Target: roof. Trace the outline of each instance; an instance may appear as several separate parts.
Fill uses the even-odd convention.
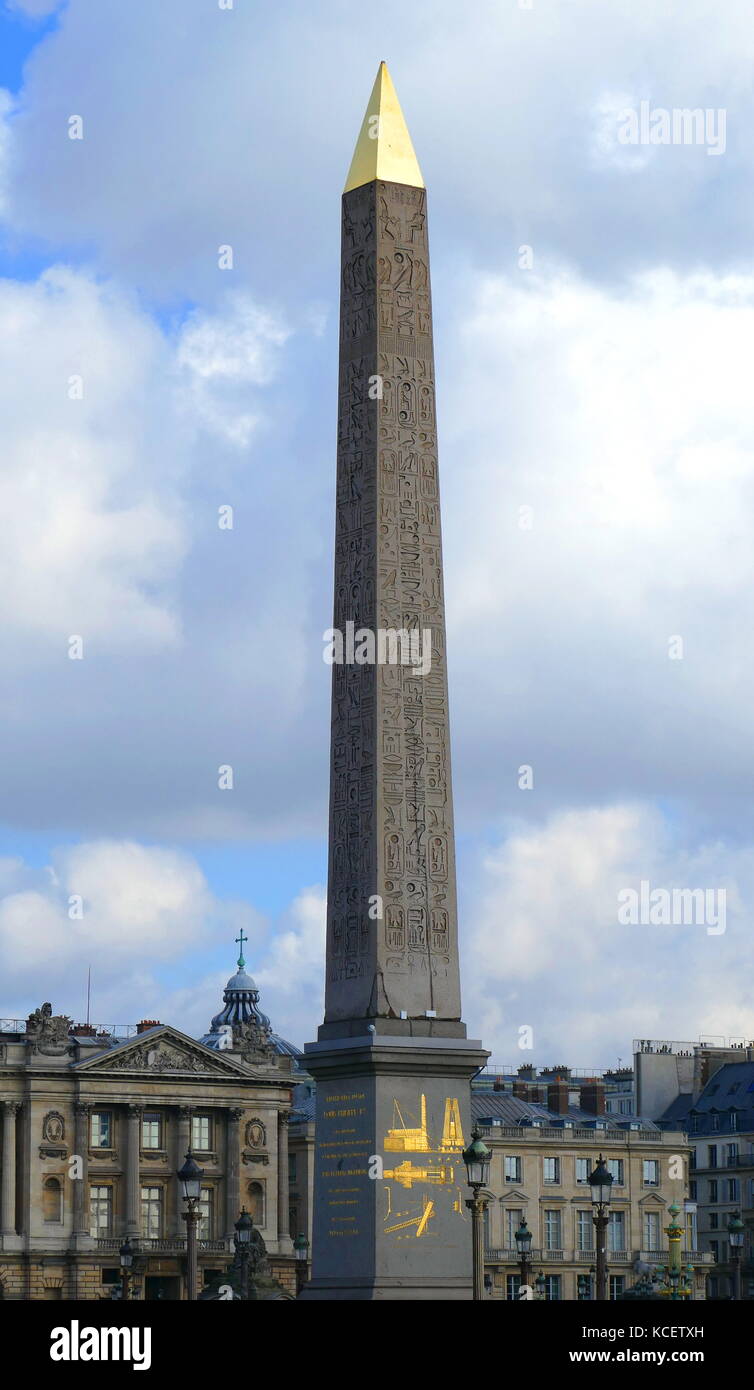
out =
[[[663,1113],[659,1122],[667,1128],[673,1119],[687,1129],[690,1115],[696,1116],[695,1133],[713,1132],[718,1133],[719,1129],[712,1130],[712,1116],[725,1115],[732,1110],[736,1112],[736,1129],[740,1132],[754,1129],[754,1062],[726,1063],[716,1071],[696,1100],[689,1092],[679,1095]]]
[[[622,1132],[634,1126],[647,1130],[659,1130],[659,1126],[652,1121],[634,1117],[622,1121],[607,1115],[598,1115],[570,1105],[563,1115],[550,1110],[543,1104],[525,1101],[504,1092],[472,1092],[471,1101],[472,1120],[480,1123],[489,1118],[511,1126],[529,1126],[533,1120],[540,1120],[548,1126],[562,1126],[564,1121],[583,1128],[595,1127],[597,1121],[610,1130]]]

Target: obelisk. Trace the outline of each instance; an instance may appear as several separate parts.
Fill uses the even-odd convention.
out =
[[[479,1042],[468,1041],[461,1017],[442,559],[426,189],[390,76],[384,62],[379,69],[348,175],[342,201],[341,301],[332,696],[330,819],[325,1021],[306,1053],[306,1065],[317,1081],[313,1272],[305,1297],[354,1299],[471,1298],[471,1238],[462,1150],[469,1137],[469,1080],[486,1058]]]

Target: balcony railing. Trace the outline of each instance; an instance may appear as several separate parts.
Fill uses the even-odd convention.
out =
[[[186,1237],[169,1237],[167,1238],[135,1238],[132,1242],[135,1254],[172,1253],[184,1253],[186,1249]],[[196,1243],[200,1252],[211,1253],[228,1253],[231,1243],[226,1240],[200,1240]],[[104,1252],[117,1252],[123,1242],[122,1238],[97,1238],[97,1250]]]
[[[561,1263],[561,1262],[594,1264],[596,1260],[596,1250],[549,1250],[545,1248],[532,1248],[529,1258],[531,1264]],[[668,1261],[668,1250],[638,1250],[613,1251],[607,1250],[607,1264],[624,1264],[639,1261],[653,1265],[665,1265]],[[516,1249],[496,1248],[490,1247],[485,1249],[485,1262],[519,1266],[520,1256]],[[683,1263],[695,1265],[706,1265],[713,1264],[714,1260],[711,1252],[684,1250],[682,1254]]]
[[[518,1126],[479,1123],[478,1127],[481,1135],[486,1138],[505,1140],[530,1141],[542,1140],[550,1142],[554,1139],[564,1142],[573,1140],[587,1142],[593,1145],[616,1147],[638,1142],[664,1147],[677,1145],[677,1135],[667,1131],[631,1130],[612,1128],[599,1129],[575,1127],[571,1129],[547,1126],[524,1125]]]

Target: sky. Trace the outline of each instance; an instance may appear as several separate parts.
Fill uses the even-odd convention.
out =
[[[277,1031],[302,1046],[322,1018],[330,673],[321,656],[332,607],[340,192],[380,59],[388,61],[428,188],[437,369],[464,1018],[500,1066],[529,1062],[605,1068],[629,1057],[633,1038],[754,1037],[754,823],[750,809],[754,773],[754,417],[752,409],[754,36],[749,0],[477,0],[472,8],[441,0],[354,7],[350,0],[159,0],[5,0],[0,11],[0,819],[0,1015],[20,1019],[43,1001],[80,1020],[92,967],[92,1020],[106,1025],[156,1017],[198,1036],[216,1011],[244,929],[247,961]],[[618,896],[645,881],[654,889],[725,891],[725,926],[620,922]],[[626,114],[703,110],[716,140],[628,143]]]

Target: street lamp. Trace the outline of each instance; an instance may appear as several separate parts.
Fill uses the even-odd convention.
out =
[[[521,1222],[514,1236],[519,1257],[521,1272],[521,1288],[527,1287],[530,1281],[531,1267],[529,1258],[532,1244],[532,1234],[527,1225],[526,1220],[523,1216]]]
[[[121,1297],[124,1301],[129,1300],[129,1283],[130,1271],[133,1265],[133,1250],[130,1243],[130,1239],[127,1236],[124,1243],[120,1248],[119,1253],[120,1259],[122,1288]]]
[[[595,1168],[589,1177],[593,1210],[593,1221],[596,1232],[596,1299],[600,1301],[606,1301],[608,1296],[607,1283],[606,1238],[609,1208],[613,1178],[601,1153]]]
[[[249,1266],[251,1237],[253,1226],[253,1219],[243,1206],[239,1219],[234,1223],[236,1234],[234,1242],[238,1259],[240,1264],[241,1278],[241,1296],[242,1300],[248,1300],[249,1292],[248,1272]]]
[[[199,1204],[201,1196],[201,1187],[204,1171],[198,1166],[189,1149],[184,1162],[177,1174],[186,1208],[183,1217],[187,1227],[187,1297],[189,1301],[197,1301],[198,1272],[197,1265],[197,1223],[200,1217]]]
[[[541,1300],[545,1299],[546,1287],[546,1281],[543,1272],[540,1271],[534,1282],[537,1298]]]
[[[741,1263],[745,1228],[740,1216],[740,1211],[735,1211],[728,1221],[727,1229],[733,1264],[733,1299],[741,1302]]]
[[[484,1267],[483,1216],[488,1204],[487,1199],[481,1196],[481,1189],[488,1186],[491,1152],[481,1139],[477,1126],[472,1130],[471,1143],[462,1155],[467,1171],[467,1180],[473,1194],[471,1199],[467,1199],[465,1204],[472,1214],[473,1278],[473,1299],[481,1301],[484,1297]]]
[[[293,1242],[294,1251],[296,1262],[296,1272],[297,1292],[299,1292],[306,1281],[309,1244],[307,1237],[304,1233],[299,1233]]]

